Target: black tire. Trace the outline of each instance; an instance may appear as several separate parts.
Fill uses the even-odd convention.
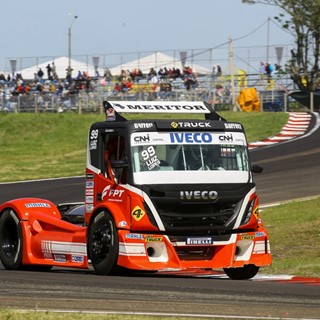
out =
[[[100,212],[94,219],[92,223],[89,228],[88,245],[88,251],[91,262],[96,274],[105,275],[117,273],[117,263],[119,251],[119,244],[117,232],[114,221],[112,217],[109,213],[105,212]]]
[[[253,278],[258,272],[259,271],[259,267],[252,264],[250,264],[242,267],[236,268],[224,268],[224,271],[228,277],[234,280],[244,280]]]
[[[22,265],[22,257],[23,249],[22,236],[22,232],[20,223],[19,219],[14,211],[10,210],[6,210],[0,217],[0,259],[4,267],[9,270],[14,270],[21,269]]]

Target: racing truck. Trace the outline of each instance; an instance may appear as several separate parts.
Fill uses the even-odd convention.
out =
[[[230,279],[249,279],[255,276],[261,267],[271,265],[272,261],[268,232],[263,225],[259,211],[259,201],[252,173],[263,171],[260,166],[251,164],[244,127],[239,123],[225,121],[207,102],[180,102],[104,101],[105,120],[91,125],[88,133],[85,180],[85,200],[82,205],[83,213],[83,223],[73,223],[64,218],[66,205],[60,206],[42,198],[21,198],[8,201],[0,206],[0,259],[5,269],[25,269],[48,270],[53,267],[93,268],[95,273],[105,275],[134,270],[149,272],[188,270],[209,270],[222,269]]]

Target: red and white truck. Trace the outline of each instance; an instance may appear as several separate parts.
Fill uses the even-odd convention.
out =
[[[89,130],[87,147],[85,201],[83,205],[83,226],[65,221],[62,208],[69,205],[58,206],[47,200],[35,198],[25,198],[8,201],[0,206],[0,258],[5,269],[49,269],[53,266],[88,268],[90,262],[97,274],[111,274],[128,269],[149,271],[184,270],[192,268],[211,269],[222,269],[231,279],[248,279],[255,276],[260,267],[272,265],[268,232],[264,227],[259,212],[259,201],[252,173],[262,171],[260,167],[251,165],[244,128],[240,123],[229,122],[222,118],[205,102],[180,102],[104,101],[106,120],[92,124]],[[131,113],[146,114],[145,118],[138,120]],[[158,113],[171,114],[167,119],[157,117]],[[183,117],[184,113],[195,114],[195,119]],[[130,120],[123,115],[128,113]],[[176,117],[171,119],[173,113]]]

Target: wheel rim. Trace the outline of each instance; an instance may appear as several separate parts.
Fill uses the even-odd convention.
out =
[[[113,241],[113,234],[111,225],[106,222],[105,222],[101,224],[94,230],[92,237],[92,243],[93,259],[96,263],[97,262],[104,260],[108,255],[112,247]]]
[[[16,224],[12,221],[10,221],[6,227],[6,232],[5,230],[1,245],[3,253],[9,258],[14,258],[17,252],[17,249],[19,245],[19,240],[17,235],[18,231],[17,232]]]
[[[15,242],[10,239],[5,239],[7,240],[3,241],[2,248],[5,255],[9,258],[13,258],[15,255],[17,251],[17,246]]]

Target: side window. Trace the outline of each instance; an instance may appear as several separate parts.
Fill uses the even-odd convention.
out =
[[[124,136],[121,134],[117,132],[111,132],[113,133],[108,133],[104,135],[104,137],[103,142],[104,140],[103,157],[104,167],[102,171],[105,175],[108,178],[114,180],[115,178],[116,173],[114,168],[112,168],[111,163],[112,160],[119,160],[124,159],[125,155]]]

